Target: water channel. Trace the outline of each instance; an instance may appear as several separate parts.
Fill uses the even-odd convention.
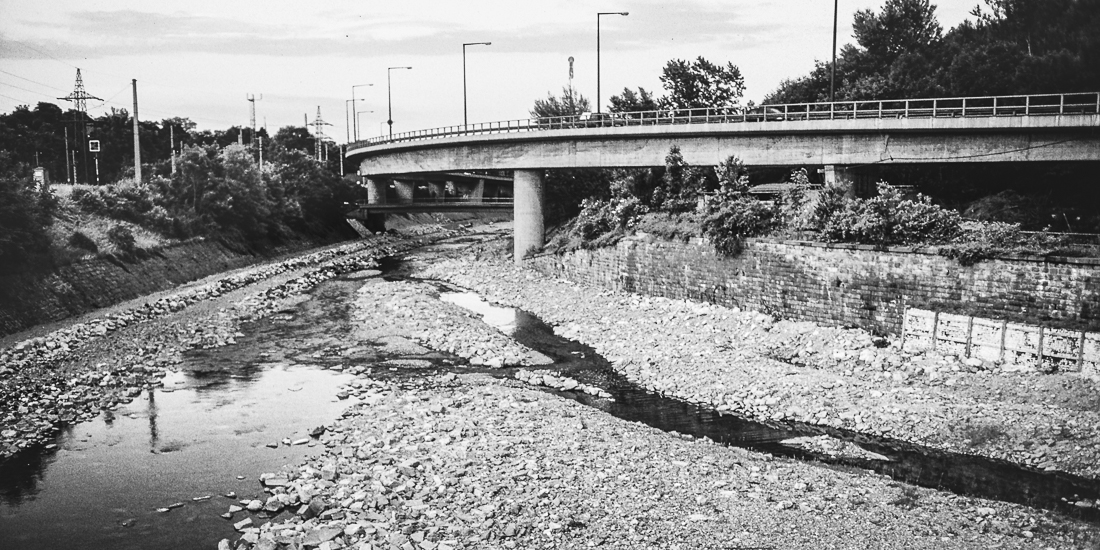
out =
[[[355,400],[337,400],[336,388],[354,378],[346,371],[371,367],[390,359],[368,345],[347,347],[350,304],[364,276],[407,279],[415,263],[393,258],[381,263],[382,274],[355,274],[321,284],[300,304],[242,328],[245,334],[235,345],[189,353],[177,372],[166,377],[164,386],[90,422],[68,427],[55,441],[57,451],[25,453],[0,465],[0,540],[4,549],[137,548],[213,548],[221,538],[234,538],[232,524],[221,516],[231,503],[262,495],[257,476],[300,461],[320,449],[311,442],[290,446],[276,442],[305,440],[312,429],[334,419]],[[554,335],[552,328],[523,310],[495,307],[470,293],[441,282],[427,281],[437,287],[441,298],[474,311],[521,343],[556,359],[550,369],[612,393],[614,402],[574,392],[553,392],[601,409],[614,416],[672,431],[787,457],[872,470],[909,483],[1055,510],[1093,522],[1099,519],[1095,511],[1073,507],[1072,499],[1100,497],[1100,483],[1068,474],[1040,472],[1005,462],[936,451],[902,442],[796,423],[757,423],[644,391],[617,374],[591,347]],[[838,458],[780,443],[795,436],[822,434],[851,441],[890,460]],[[400,358],[428,360],[433,368],[401,370],[375,369],[375,376],[403,377],[472,371],[458,358],[435,352]],[[511,377],[515,369],[500,369],[494,375]],[[420,251],[419,262],[431,257],[432,251]]]

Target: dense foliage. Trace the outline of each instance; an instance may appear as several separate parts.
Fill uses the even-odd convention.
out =
[[[49,248],[49,238],[46,230],[52,223],[52,216],[56,206],[56,202],[52,195],[41,190],[36,190],[28,167],[13,162],[9,153],[0,150],[0,264],[7,269],[12,269],[38,252]]]
[[[547,98],[535,100],[534,106],[530,112],[532,118],[572,116],[583,114],[591,111],[589,100],[572,87],[563,87],[560,97],[549,93]]]
[[[64,111],[53,103],[39,102],[33,109],[28,106],[18,106],[10,113],[0,114],[0,151],[9,152],[15,161],[32,166],[42,166],[48,169],[54,182],[67,182],[74,174],[78,183],[106,184],[133,177],[133,120],[126,109],[114,109],[96,118],[73,110]],[[210,146],[221,149],[240,142],[252,149],[255,157],[261,138],[264,146],[264,159],[271,159],[280,148],[302,151],[311,155],[315,150],[315,138],[305,127],[283,127],[272,137],[261,127],[253,137],[251,129],[237,126],[217,131],[197,130],[195,123],[186,118],[173,117],[158,121],[139,121],[143,177],[169,176],[173,138],[177,155],[190,146]],[[338,147],[330,140],[322,140],[327,165],[333,172],[340,172]],[[101,151],[97,154],[86,151],[81,136],[86,130],[88,139],[100,141]],[[71,151],[70,159],[76,166],[66,165],[65,150]],[[354,172],[354,167],[347,166],[345,171]],[[98,158],[98,179],[96,173],[96,159]]]
[[[928,0],[887,0],[880,11],[862,10],[854,15],[853,27],[855,42],[839,49],[836,70],[836,100],[969,96],[1094,91],[1100,89],[1100,0],[986,0],[972,12],[973,18],[944,33],[936,18],[934,5]],[[809,75],[786,81],[764,99],[764,103],[787,103],[828,101],[832,63],[819,61]]]

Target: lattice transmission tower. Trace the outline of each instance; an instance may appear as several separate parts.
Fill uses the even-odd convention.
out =
[[[73,102],[75,112],[73,117],[74,129],[74,142],[79,136],[82,142],[76,147],[82,151],[85,181],[89,181],[87,155],[88,151],[87,142],[87,99],[102,101],[102,99],[91,95],[86,92],[82,79],[81,70],[77,67],[74,91],[67,96],[57,99]],[[76,167],[74,160],[73,171],[73,178],[76,182]]]
[[[312,124],[314,126],[315,144],[315,153],[317,161],[321,162],[326,159],[322,159],[322,146],[323,138],[326,137],[323,132],[323,126],[331,126],[333,125],[322,120],[320,106],[318,106],[316,117]]]

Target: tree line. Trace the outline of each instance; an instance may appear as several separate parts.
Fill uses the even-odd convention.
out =
[[[1100,0],[986,0],[971,12],[972,17],[944,33],[935,15],[936,6],[928,0],[887,0],[880,11],[862,10],[855,13],[853,23],[855,43],[841,47],[836,60],[835,96],[838,101],[1081,92],[1100,91]],[[767,104],[829,101],[832,61],[817,61],[809,74],[784,81],[763,100]]]
[[[17,106],[12,112],[0,115],[0,150],[12,154],[12,162],[48,168],[54,182],[68,182],[73,174],[75,165],[76,182],[106,184],[133,177],[133,120],[126,109],[114,108],[96,118],[72,109],[64,110],[52,103],[40,102],[35,107]],[[284,126],[272,137],[265,128],[259,128],[253,136],[252,128],[236,126],[223,130],[198,130],[196,123],[185,117],[174,117],[156,121],[139,121],[141,155],[144,175],[169,175],[173,141],[177,155],[188,146],[213,146],[221,148],[240,142],[258,151],[258,144],[262,139],[265,158],[271,158],[277,149],[299,150],[311,154],[315,151],[315,139],[304,126]],[[340,155],[337,146],[330,140],[323,140],[323,156],[338,173]],[[98,155],[98,179],[95,165],[96,155],[87,151],[87,143],[82,143],[84,131],[88,139],[100,141],[101,151]],[[75,151],[66,162],[65,150]]]

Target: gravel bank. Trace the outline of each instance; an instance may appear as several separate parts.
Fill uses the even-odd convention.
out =
[[[0,460],[22,450],[45,443],[63,427],[93,417],[100,412],[130,401],[144,389],[160,385],[165,369],[178,362],[181,353],[188,349],[232,344],[239,335],[239,323],[273,312],[284,303],[337,274],[374,265],[373,259],[408,248],[407,240],[386,235],[367,241],[359,241],[237,271],[200,285],[190,285],[176,292],[159,294],[156,299],[131,307],[111,308],[108,313],[15,344],[0,351]]]
[[[470,548],[1079,548],[1100,540],[1097,528],[1024,506],[965,497],[906,485],[863,470],[820,466],[719,445],[619,419],[531,385],[566,386],[571,380],[545,376],[545,371],[518,370],[513,378],[491,378],[486,375],[431,375],[396,383],[366,371],[341,391],[361,399],[318,438],[325,454],[309,462],[259,476],[263,494],[227,508],[227,516],[242,534],[239,539],[221,541],[220,548],[332,548],[438,550]],[[384,347],[399,339],[449,346],[443,337],[422,334],[432,319],[472,319],[419,284],[368,282],[360,291],[352,318],[364,325],[356,335]],[[446,261],[429,268],[430,274],[450,273],[452,280],[490,276],[482,290],[502,303],[530,299],[519,291],[526,285],[557,291],[532,273]],[[470,321],[431,329],[462,333],[481,342],[484,356],[503,356],[514,345]],[[584,299],[596,309],[612,296],[586,291]],[[267,508],[273,519],[247,511]],[[575,301],[558,304],[586,312]],[[830,445],[828,441],[805,441],[806,446]],[[547,303],[565,295],[545,294]]]
[[[1096,536],[1095,530],[1017,505],[972,499],[903,485],[865,471],[832,469],[695,440],[611,417],[579,403],[484,375],[445,375],[401,386],[364,377],[354,390],[365,402],[349,409],[320,439],[326,450],[321,457],[293,468],[260,476],[267,494],[262,499],[244,500],[228,512],[243,534],[237,542],[223,541],[221,548],[333,548],[441,550],[463,548],[989,548],[1077,548]],[[291,512],[265,524],[240,509],[249,505]]]
[[[951,451],[1000,458],[1040,468],[1094,477],[1100,475],[1100,395],[1091,380],[1075,376],[996,372],[931,352],[910,352],[861,330],[824,327],[809,323],[778,320],[768,315],[707,304],[607,291],[553,279],[503,263],[454,259],[428,266],[423,276],[445,280],[477,292],[490,301],[531,311],[555,327],[555,333],[593,346],[621,372],[637,383],[664,394],[757,419],[801,421],[897,438]]]

